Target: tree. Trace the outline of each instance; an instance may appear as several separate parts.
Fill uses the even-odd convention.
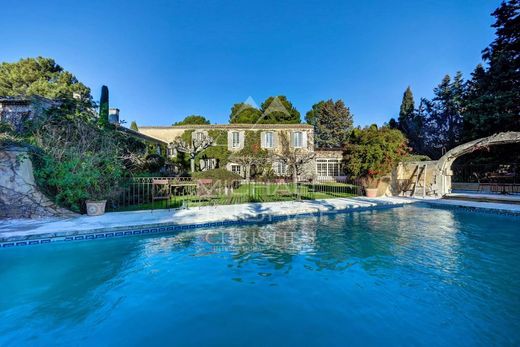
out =
[[[109,123],[108,117],[109,113],[109,91],[107,86],[103,85],[101,89],[101,93],[99,107],[99,117],[98,122],[101,127],[107,127]]]
[[[409,141],[409,144],[412,148],[414,152],[418,153],[422,151],[423,147],[423,120],[420,113],[415,108],[415,102],[411,88],[408,86],[403,95],[402,103],[401,103],[398,121],[395,125],[390,124],[390,128],[397,126],[396,128],[402,131]],[[422,107],[422,103],[420,107]]]
[[[462,116],[464,91],[465,86],[462,75],[459,71],[452,81],[449,75],[445,76],[442,81],[434,90],[434,97],[431,101],[425,100],[424,115],[423,119],[425,128],[425,152],[431,157],[436,158],[440,157],[443,153],[459,144],[462,138],[463,120]]]
[[[347,108],[342,100],[338,100],[335,102],[331,99],[327,101],[321,101],[314,105],[310,111],[306,114],[306,119],[308,123],[314,125],[314,142],[316,147],[321,148],[340,148],[346,140],[352,128],[353,122],[352,116],[349,109]]]
[[[261,110],[262,116],[260,122],[264,124],[297,124],[301,123],[301,119],[300,114],[288,99],[284,96],[271,96],[264,101],[261,105]]]
[[[212,137],[199,133],[198,136],[192,136],[191,141],[185,141],[184,139],[180,138],[175,139],[170,145],[179,152],[188,154],[190,158],[190,166],[191,172],[195,172],[195,158],[197,154],[203,151],[212,145],[214,141]]]
[[[92,99],[90,93],[90,89],[80,82],[70,72],[66,71],[52,59],[40,57],[32,58],[22,59],[14,63],[7,63],[5,62],[0,64],[0,96],[31,96],[36,95],[51,99],[63,99],[74,100],[74,98],[90,103]]]
[[[502,2],[492,15],[496,18],[493,27],[497,30],[495,39],[483,52],[482,59],[488,64],[487,68],[481,65],[477,66],[467,87],[468,91],[465,101],[464,122],[465,137],[467,141],[487,136],[499,132],[510,130],[520,131],[520,0],[510,0]]]
[[[398,130],[387,127],[378,128],[375,124],[363,129],[354,129],[350,135],[344,150],[344,157],[345,169],[348,175],[353,178],[364,178],[369,188],[376,188],[380,178],[390,173],[397,163],[403,159],[409,152],[406,139],[404,135]]]
[[[130,128],[135,131],[139,131],[137,124],[134,120],[133,122],[132,120]]]
[[[278,152],[272,152],[272,161],[284,163],[289,169],[289,173],[293,176],[293,183],[297,183],[298,177],[303,174],[306,166],[309,163],[313,160],[315,156],[315,152],[313,151],[310,152],[305,149],[301,148],[293,148],[290,144],[289,137],[286,132],[281,132],[280,135],[281,152],[277,153]]]
[[[229,123],[253,124],[257,123],[260,119],[262,115],[261,111],[254,107],[246,103],[238,103],[233,105],[231,109],[231,113],[229,117]]]
[[[204,117],[199,115],[192,115],[185,117],[182,121],[174,123],[173,126],[188,125],[206,125],[210,124],[210,121]]]

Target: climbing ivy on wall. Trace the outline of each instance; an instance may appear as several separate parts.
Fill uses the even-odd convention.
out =
[[[199,164],[200,159],[211,158],[217,159],[218,165],[220,167],[224,167],[228,162],[229,157],[231,153],[228,149],[227,131],[223,130],[208,130],[208,136],[214,139],[214,145],[208,148],[196,156],[196,164]]]

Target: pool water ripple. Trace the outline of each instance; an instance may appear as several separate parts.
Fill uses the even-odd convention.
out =
[[[147,345],[199,346],[203,345],[250,346],[368,346],[372,345],[427,346],[452,345],[465,346],[520,345],[520,236],[517,218],[455,210],[408,206],[401,208],[304,218],[274,224],[191,230],[167,234],[0,250],[0,346]]]

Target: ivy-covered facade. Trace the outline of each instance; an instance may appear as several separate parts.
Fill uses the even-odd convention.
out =
[[[323,151],[314,149],[314,130],[312,126],[305,124],[228,124],[224,125],[195,125],[173,126],[139,126],[139,132],[156,139],[160,139],[167,147],[167,156],[172,162],[189,168],[187,155],[176,150],[174,143],[180,139],[186,143],[205,137],[211,138],[213,144],[195,155],[195,165],[196,171],[202,171],[218,168],[225,168],[230,171],[239,174],[244,178],[262,174],[277,177],[289,176],[291,169],[284,160],[278,160],[283,157],[283,153],[295,152],[303,154],[315,154],[312,160],[305,164],[305,169],[298,175],[303,179],[344,176],[341,165],[342,154],[341,150],[331,150]]]

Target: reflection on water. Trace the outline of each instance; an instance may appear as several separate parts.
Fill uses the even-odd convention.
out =
[[[515,344],[519,338],[520,237],[515,228],[515,218],[415,207],[388,210],[295,219],[274,224],[195,230],[173,234],[1,250],[0,258],[0,345],[46,344],[52,341],[58,344],[138,344],[148,342],[147,336],[160,337],[158,341],[179,344],[190,342],[228,344],[231,332],[239,345],[242,337],[231,324],[237,325],[260,345],[274,343],[261,331],[268,328],[275,331],[283,325],[289,344],[337,344],[339,337],[349,339],[356,334],[364,342],[397,344],[402,333],[413,325],[416,332],[410,335],[411,344],[423,344],[426,338],[441,344],[455,341],[460,334],[472,334],[468,342],[500,341]],[[137,329],[130,329],[136,316],[146,317],[155,324]],[[312,325],[316,334],[301,340],[297,334],[299,327]],[[452,329],[441,334],[434,332],[447,325]],[[424,325],[415,326],[418,318]]]

